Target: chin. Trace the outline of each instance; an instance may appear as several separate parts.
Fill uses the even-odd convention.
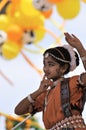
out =
[[[51,79],[53,77],[47,76],[45,76],[49,79]]]
[[[49,79],[55,79],[53,77],[49,76],[46,77]]]

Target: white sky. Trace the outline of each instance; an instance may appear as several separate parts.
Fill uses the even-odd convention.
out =
[[[32,68],[27,63],[23,58],[21,54],[19,54],[16,58],[11,60],[7,60],[1,57],[0,58],[0,70],[13,81],[14,85],[15,86],[12,86],[6,82],[4,78],[0,75],[0,112],[6,113],[8,114],[12,114],[14,113],[14,109],[16,105],[19,101],[30,93],[37,89],[39,85],[41,78],[39,74]],[[64,28],[66,32],[72,33],[79,37],[79,38],[82,42],[85,48],[86,48],[86,4],[82,3],[79,15],[75,18],[70,20],[67,20]],[[36,54],[28,52],[24,50],[24,52],[28,57],[38,68],[42,69],[42,54]],[[46,48],[54,42],[55,40],[53,37],[48,34],[45,37],[39,44]],[[61,33],[55,25],[50,22],[50,20],[46,20],[46,24],[45,26],[54,32],[58,35]],[[56,20],[59,24],[63,21],[61,17],[56,13],[58,12],[54,12],[52,16],[52,19]],[[84,71],[82,64],[80,64],[80,66],[72,73],[70,74],[82,73],[80,72]],[[0,130],[4,130],[4,128],[3,117],[0,117]],[[83,116],[86,121],[86,106],[83,113]],[[28,47],[32,49],[35,49],[34,45],[29,45]],[[36,115],[39,120],[41,120],[40,117],[41,113]],[[65,43],[64,36],[63,39],[60,40]],[[41,125],[41,121],[39,121],[40,123]]]

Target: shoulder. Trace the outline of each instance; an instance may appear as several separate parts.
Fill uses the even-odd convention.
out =
[[[68,78],[69,80],[69,87],[74,88],[78,87],[79,83],[78,79],[79,81],[79,75],[75,75],[77,76],[73,76]]]
[[[77,82],[79,78],[79,75],[74,76],[70,77],[69,78],[70,82]]]

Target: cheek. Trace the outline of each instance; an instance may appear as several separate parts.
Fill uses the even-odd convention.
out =
[[[58,70],[54,68],[54,69],[51,70],[51,71],[53,75],[58,75]]]
[[[54,72],[56,75],[60,75],[61,73],[59,68],[58,68],[54,70]]]
[[[54,70],[57,74],[60,70],[60,68],[59,67],[55,68],[54,69]]]

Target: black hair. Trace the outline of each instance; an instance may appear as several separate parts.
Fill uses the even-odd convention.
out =
[[[64,74],[67,74],[70,71],[70,62],[71,62],[71,57],[70,57],[70,54],[67,49],[63,47],[54,47],[54,48],[51,48],[46,50],[43,55],[44,57],[46,53],[49,53],[52,54],[52,55],[49,56],[52,56],[54,60],[60,64],[60,66],[63,66],[66,64],[69,66],[67,67],[66,71],[64,72]],[[79,65],[79,58],[78,55],[76,51],[74,51],[75,52],[75,57],[76,57],[76,66],[78,66]],[[65,62],[58,59],[59,57],[61,59],[69,62]],[[55,57],[53,57],[54,55]],[[57,58],[54,58],[57,57]],[[53,55],[53,56],[52,55]]]
[[[75,52],[76,62],[76,66],[80,65],[79,64],[79,57],[76,51],[73,52]]]

